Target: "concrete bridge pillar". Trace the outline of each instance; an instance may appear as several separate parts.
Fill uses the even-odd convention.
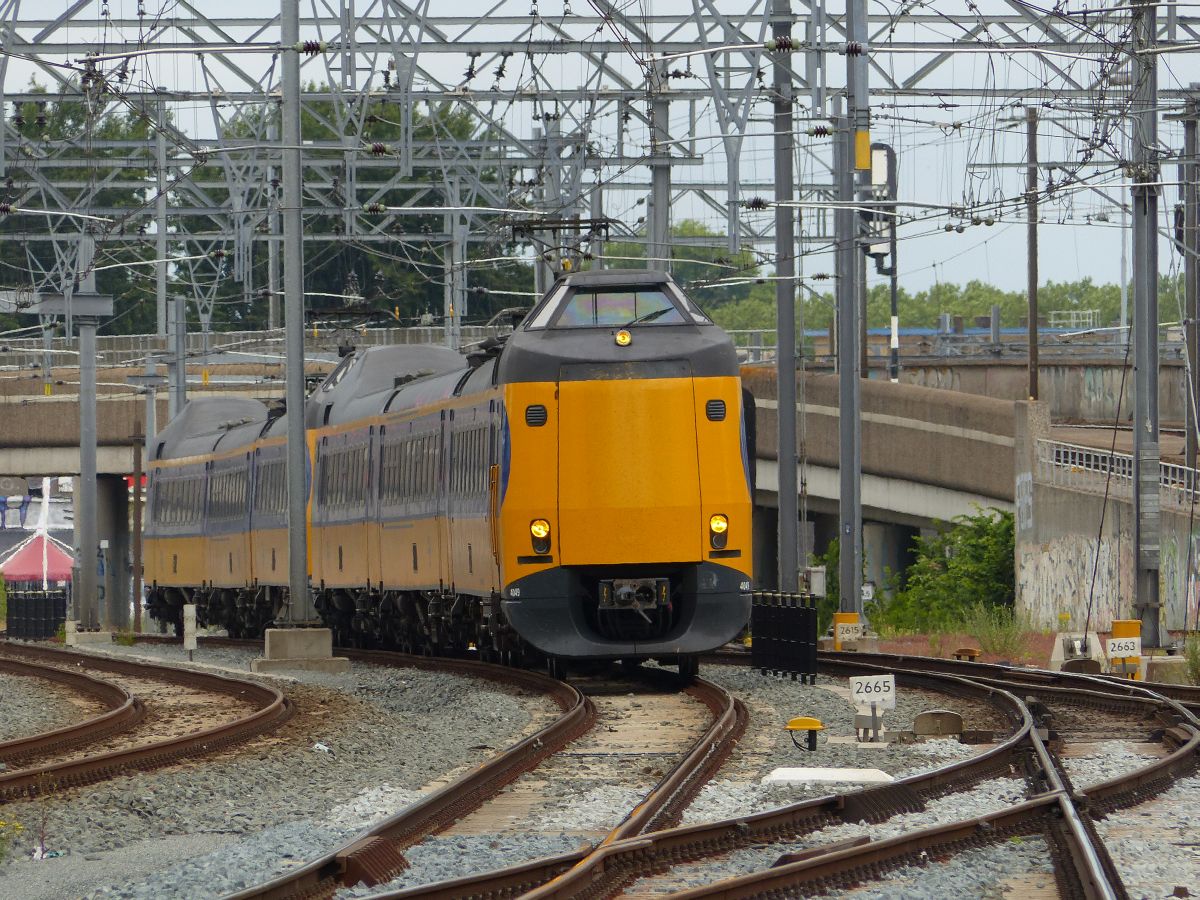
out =
[[[918,529],[904,525],[864,521],[863,530],[864,564],[865,572],[864,583],[873,583],[877,600],[881,597],[888,580],[907,569],[912,559],[914,540],[919,533]]]
[[[98,625],[105,630],[128,628],[130,620],[130,554],[131,540],[129,522],[128,487],[123,476],[101,475],[97,480],[96,534],[101,548],[91,548],[91,553],[101,552],[104,566],[103,578],[98,579],[99,596],[90,598],[75,596],[76,616],[84,626]],[[77,517],[75,524],[75,544],[79,546],[79,521]]]

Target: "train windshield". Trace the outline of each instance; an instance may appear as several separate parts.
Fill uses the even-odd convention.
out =
[[[622,326],[637,324],[679,324],[684,321],[683,317],[662,290],[653,288],[644,290],[602,291],[578,291],[562,305],[555,323],[555,327]]]
[[[650,284],[646,285],[617,285],[610,287],[564,286],[544,300],[528,320],[527,329],[596,327],[615,328],[645,325],[711,324],[711,320],[685,295],[671,284]]]

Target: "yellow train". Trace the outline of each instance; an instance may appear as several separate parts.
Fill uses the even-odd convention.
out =
[[[508,338],[492,341],[467,356],[437,347],[379,347],[351,353],[309,398],[305,409],[311,487],[308,498],[311,584],[321,616],[340,642],[438,653],[477,648],[483,658],[657,659],[694,670],[696,655],[730,640],[745,624],[750,606],[752,464],[733,344],[664,272],[608,270],[561,277]],[[200,622],[222,625],[235,635],[259,633],[287,600],[285,412],[255,400],[193,400],[158,436],[149,468],[149,509],[145,543],[147,610],[160,619],[178,623],[183,603],[197,603]]]

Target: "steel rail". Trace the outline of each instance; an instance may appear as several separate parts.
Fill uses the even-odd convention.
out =
[[[922,671],[937,671],[974,678],[990,677],[1005,680],[1019,679],[1028,684],[1068,685],[1086,682],[1103,686],[1110,691],[1121,689],[1124,693],[1142,696],[1149,690],[1156,695],[1182,703],[1196,711],[1200,711],[1200,686],[1154,683],[1154,689],[1148,689],[1146,682],[1134,681],[1110,675],[1092,675],[1023,667],[901,654],[819,651],[818,662],[837,659],[858,659],[863,662],[892,667],[918,668]],[[714,655],[712,661],[729,662],[749,665],[749,653],[727,652]]]
[[[974,758],[883,786],[813,800],[760,814],[647,834],[602,846],[592,854],[565,854],[471,877],[395,892],[384,897],[435,900],[471,897],[565,898],[611,896],[634,877],[747,845],[810,832],[837,821],[881,821],[898,812],[922,808],[926,800],[1006,770],[1025,769],[1038,797],[1012,812],[926,829],[889,843],[877,842],[864,849],[837,847],[808,854],[805,864],[723,882],[695,890],[694,896],[767,896],[782,876],[797,883],[825,882],[841,871],[858,878],[866,869],[894,867],[918,850],[949,851],[996,840],[998,827],[1014,833],[1046,832],[1052,843],[1063,893],[1090,898],[1126,897],[1123,885],[1086,812],[1093,807],[1144,798],[1196,766],[1200,735],[1189,723],[1167,728],[1163,738],[1177,747],[1167,758],[1103,785],[1097,785],[1072,797],[1067,781],[1035,728],[1032,713],[1012,692],[1030,690],[1027,681],[979,680],[912,667],[896,672],[901,683],[932,687],[938,691],[988,697],[1021,723],[1004,743]],[[1068,699],[1089,706],[1148,707],[1161,715],[1170,710],[1192,719],[1182,706],[1143,687],[1110,680],[1083,677],[1075,688],[1034,684],[1058,700]],[[823,669],[844,672],[896,671],[896,666],[872,665],[856,654],[841,654],[837,659],[822,658]]]
[[[1111,699],[1124,708],[1133,701],[1159,712],[1174,711],[1180,721],[1164,731],[1163,740],[1175,748],[1168,756],[1145,767],[1076,792],[1036,730],[1030,736],[1036,762],[1035,771],[1048,791],[1010,811],[909,833],[899,838],[851,848],[837,848],[770,871],[752,873],[674,895],[689,900],[701,898],[769,897],[816,883],[826,886],[860,880],[867,873],[884,871],[931,851],[945,853],[1002,839],[1013,827],[1025,827],[1040,817],[1055,849],[1059,886],[1065,896],[1124,899],[1128,894],[1102,841],[1097,836],[1090,815],[1091,810],[1107,810],[1142,801],[1166,788],[1176,778],[1195,770],[1200,752],[1200,732],[1196,716],[1180,702],[1141,685],[1101,677],[1051,673],[993,667],[1010,676],[1007,687],[1098,706],[1108,689]],[[822,657],[822,663],[859,664],[875,671],[916,669],[917,661],[878,654],[849,654]],[[978,678],[979,683],[996,686],[1006,683],[999,678]],[[1019,814],[1029,820],[1022,826],[1008,813]],[[1049,682],[1075,681],[1079,687],[1067,687]],[[865,664],[862,659],[871,657],[876,664]]]
[[[371,885],[386,882],[408,866],[402,851],[421,838],[444,828],[481,806],[508,784],[591,729],[596,719],[596,709],[591,700],[569,684],[529,671],[467,660],[412,656],[384,651],[339,649],[353,659],[389,666],[455,672],[493,681],[500,680],[549,695],[564,712],[560,718],[413,805],[375,825],[328,854],[296,870],[229,896],[229,900],[297,898],[331,896],[339,886],[365,882]]]
[[[37,757],[59,752],[102,739],[135,726],[145,716],[145,707],[141,700],[132,696],[120,686],[82,673],[39,664],[28,660],[12,660],[0,656],[0,670],[11,674],[36,677],[53,682],[93,698],[106,707],[106,712],[71,725],[36,734],[0,742],[0,762],[11,769],[16,764],[23,764]]]
[[[76,760],[50,764],[0,774],[0,803],[40,796],[109,779],[135,771],[145,771],[193,757],[208,755],[244,742],[279,726],[292,715],[292,706],[282,693],[271,687],[254,682],[199,671],[6,642],[0,643],[0,650],[11,657],[51,664],[87,667],[112,673],[160,681],[232,696],[258,706],[255,711],[236,720],[186,735]]]
[[[913,686],[932,686],[946,693],[951,691],[993,702],[1013,725],[1013,732],[1003,743],[969,759],[958,761],[939,770],[851,793],[821,797],[766,812],[706,824],[678,827],[599,845],[595,850],[562,854],[490,872],[379,895],[393,900],[417,898],[424,900],[455,900],[475,897],[492,899],[509,897],[548,898],[611,896],[625,883],[643,873],[753,844],[811,832],[841,822],[885,820],[898,813],[923,810],[925,800],[1022,766],[1028,754],[1026,743],[1035,723],[1028,711],[1013,695],[951,676],[925,676],[915,673],[901,673],[898,680]],[[838,664],[847,671],[861,671],[852,661]]]

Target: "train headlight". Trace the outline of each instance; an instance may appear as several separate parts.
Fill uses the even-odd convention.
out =
[[[544,519],[535,519],[530,524],[530,532],[534,551],[539,554],[544,554],[549,552],[551,544],[550,536],[551,530],[549,522]]]
[[[710,531],[710,543],[713,549],[721,550],[726,546],[728,534],[728,520],[726,516],[722,514],[715,514],[710,517],[709,523]]]
[[[630,345],[632,341],[632,335],[627,329],[621,329],[615,333],[615,341],[618,346],[625,347]]]

